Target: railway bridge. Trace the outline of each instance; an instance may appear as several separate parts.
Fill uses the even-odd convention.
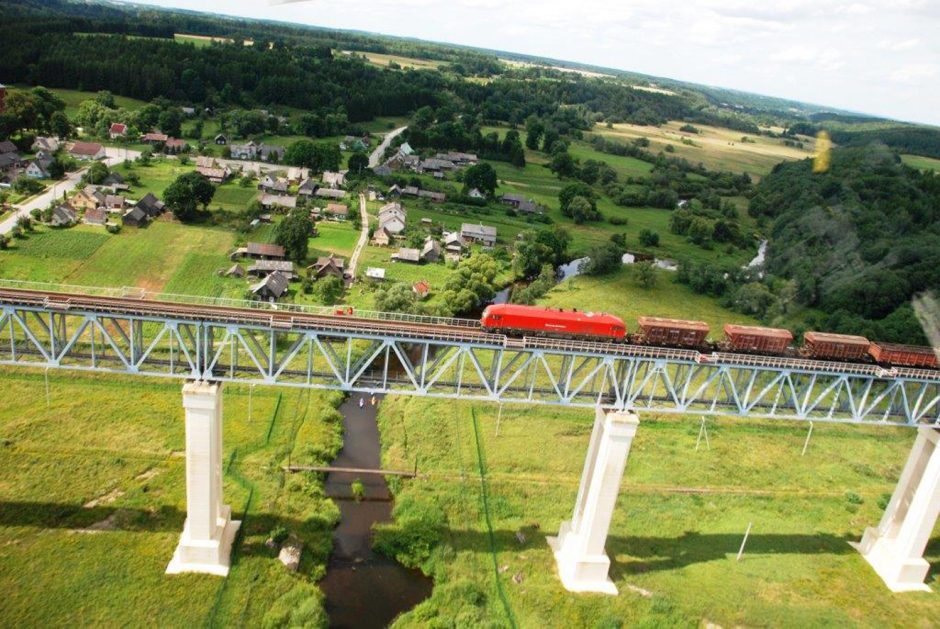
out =
[[[231,544],[238,526],[222,499],[222,387],[228,382],[479,400],[488,402],[561,405],[595,409],[595,421],[572,517],[551,540],[562,582],[568,590],[616,593],[604,547],[626,461],[643,412],[706,415],[911,427],[918,431],[914,447],[880,525],[867,529],[857,548],[893,591],[925,589],[924,579],[929,568],[922,555],[940,510],[940,371],[725,353],[713,353],[593,342],[530,338],[518,339],[486,333],[477,321],[161,294],[135,289],[112,289],[0,281],[0,364],[182,379],[186,430],[187,520],[167,573],[190,571],[227,575]]]

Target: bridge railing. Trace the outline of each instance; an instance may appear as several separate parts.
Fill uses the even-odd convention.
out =
[[[354,309],[348,305],[322,306],[307,304],[278,303],[222,297],[201,296],[173,293],[149,291],[138,287],[100,287],[6,279],[0,279],[0,288],[54,292],[79,295],[166,302],[200,306],[214,306],[273,312],[307,314],[326,316],[347,314],[360,319],[473,329],[479,329],[480,325],[478,320],[402,313],[393,313]]]

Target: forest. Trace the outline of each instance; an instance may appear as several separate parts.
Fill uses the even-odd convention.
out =
[[[830,322],[836,331],[870,334],[874,338],[911,342],[922,338],[918,324],[913,319],[909,303],[914,294],[940,285],[940,176],[932,172],[919,171],[902,164],[897,155],[880,145],[834,149],[828,172],[813,173],[811,160],[779,164],[756,188],[748,209],[751,215],[770,224],[770,244],[767,255],[768,272],[796,281],[796,299],[802,304],[831,313]]]

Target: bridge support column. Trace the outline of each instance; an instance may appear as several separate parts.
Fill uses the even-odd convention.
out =
[[[878,527],[871,527],[866,530],[860,543],[854,545],[893,592],[918,591],[931,591],[924,581],[930,566],[923,556],[930,535],[940,514],[940,432],[931,427],[921,427],[911,453],[887,508]]]
[[[194,572],[226,576],[229,570],[232,544],[240,522],[231,520],[231,507],[222,503],[222,384],[202,381],[189,381],[183,387],[183,404],[185,411],[187,516],[179,543],[173,557],[166,570],[167,574]]]
[[[606,413],[598,408],[572,519],[561,524],[558,536],[547,540],[553,549],[560,578],[566,590],[577,592],[596,592],[616,595],[618,590],[608,576],[610,561],[605,552],[605,544],[630,448],[639,424],[639,418],[634,413],[620,412]]]

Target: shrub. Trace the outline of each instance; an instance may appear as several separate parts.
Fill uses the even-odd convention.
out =
[[[121,230],[121,225],[113,223],[108,223],[106,226],[106,230],[112,234],[118,234]]]
[[[269,538],[277,544],[281,544],[288,537],[288,533],[287,529],[283,526],[276,526],[269,534]]]
[[[262,619],[261,626],[265,629],[278,629],[284,627],[324,628],[328,627],[328,618],[323,605],[323,596],[318,587],[311,583],[299,582],[290,590],[272,603]]]
[[[393,511],[394,524],[376,524],[373,548],[378,552],[393,558],[407,567],[418,567],[430,558],[432,550],[440,543],[446,522],[444,513],[434,498],[424,497],[418,498],[405,495],[398,499]]]
[[[354,499],[358,502],[362,500],[365,496],[365,490],[364,485],[360,479],[355,479],[351,484],[351,493]]]
[[[626,217],[612,216],[608,218],[609,223],[613,225],[628,225],[628,220]]]
[[[862,504],[864,501],[862,497],[858,494],[851,491],[846,491],[845,496],[846,500],[851,504],[858,505]]]

